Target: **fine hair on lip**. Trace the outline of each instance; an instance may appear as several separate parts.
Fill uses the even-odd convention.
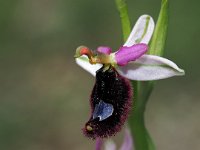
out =
[[[96,81],[90,98],[91,112],[89,120],[86,123],[84,128],[83,129],[83,133],[88,137],[92,139],[96,139],[98,137],[102,138],[107,137],[114,135],[121,130],[122,127],[126,120],[127,120],[129,112],[130,112],[132,104],[132,88],[129,80],[125,78],[118,74],[118,73],[111,65],[107,70],[104,66],[98,70],[96,74]],[[103,115],[102,119],[97,115]],[[95,106],[98,110],[95,110]],[[93,114],[96,113],[98,114]]]

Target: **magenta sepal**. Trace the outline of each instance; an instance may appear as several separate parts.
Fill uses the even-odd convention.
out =
[[[115,54],[115,59],[116,61],[119,66],[123,66],[127,64],[131,61],[133,61],[137,59],[143,55],[148,50],[148,46],[146,44],[140,43],[141,44],[136,44],[132,46],[128,47],[126,46],[122,46]]]

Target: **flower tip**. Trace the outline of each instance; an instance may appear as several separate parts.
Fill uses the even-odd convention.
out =
[[[79,46],[76,50],[76,52],[74,56],[74,58],[77,58],[83,55],[87,55],[89,58],[92,54],[92,53],[90,49],[88,47],[84,46]]]
[[[185,71],[183,69],[179,69],[180,76],[184,76],[185,75]]]

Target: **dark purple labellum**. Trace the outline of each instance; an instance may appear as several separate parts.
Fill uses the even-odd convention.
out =
[[[132,101],[132,90],[130,82],[125,78],[118,74],[118,72],[112,67],[106,70],[103,66],[102,68],[97,71],[96,78],[96,82],[93,89],[91,96],[90,102],[91,106],[91,115],[89,120],[85,125],[83,131],[86,136],[93,139],[94,139],[98,137],[104,138],[102,137],[108,137],[113,135],[117,132],[120,131],[122,126],[128,117],[129,112],[130,112]]]

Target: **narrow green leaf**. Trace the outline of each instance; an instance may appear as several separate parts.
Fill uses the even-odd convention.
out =
[[[142,82],[132,81],[132,82],[134,89],[134,108],[129,118],[129,123],[132,134],[134,138],[134,142],[135,148],[137,150],[155,150],[155,147],[151,138],[149,135],[145,126],[144,115],[146,104],[153,88],[154,82]],[[153,55],[162,55],[164,48],[166,39],[168,22],[168,0],[162,0],[161,8],[156,26],[152,40],[150,46],[149,53]],[[127,39],[131,29],[130,27],[130,23],[128,15],[127,7],[125,1],[126,0],[115,0],[117,7],[119,11],[121,20],[124,39],[125,42]]]
[[[168,0],[162,0],[161,8],[158,19],[156,25],[155,29],[150,46],[149,50],[149,54],[156,55],[160,56],[164,54],[163,53],[164,49],[167,36],[168,19],[168,9],[169,3],[168,5]]]
[[[123,35],[124,42],[126,41],[129,35],[131,30],[130,21],[129,19],[127,6],[125,0],[115,0],[117,8],[119,12],[121,20]]]

